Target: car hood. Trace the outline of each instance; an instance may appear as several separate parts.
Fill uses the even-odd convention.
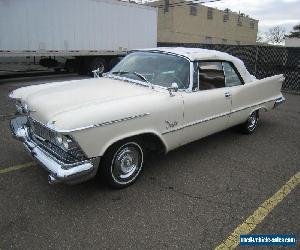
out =
[[[105,104],[108,110],[110,102],[123,102],[124,99],[130,99],[139,96],[151,95],[156,92],[147,87],[119,80],[107,78],[95,78],[93,79],[89,79],[63,82],[51,83],[20,88],[14,91],[10,95],[11,98],[21,100],[22,103],[27,105],[30,115],[35,119],[45,124],[56,117],[64,113],[73,111],[77,109],[82,109],[90,106],[101,105]]]

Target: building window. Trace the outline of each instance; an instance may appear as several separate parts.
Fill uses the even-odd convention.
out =
[[[237,25],[242,26],[242,15],[238,15],[237,21]]]
[[[250,28],[253,29],[255,28],[255,24],[254,20],[251,20],[250,23]]]
[[[165,4],[164,5],[164,13],[167,13],[169,10],[169,0],[164,0]]]
[[[190,8],[190,15],[195,16],[197,16],[197,6],[193,5],[191,5]]]
[[[238,45],[241,45],[241,42],[240,41],[236,41],[237,46]]]
[[[212,37],[206,36],[205,41],[206,44],[212,44]]]
[[[224,14],[223,17],[223,22],[225,22],[229,21],[229,14]]]
[[[222,39],[222,44],[227,44],[228,40],[226,39]]]
[[[207,19],[213,19],[213,9],[212,8],[208,8],[207,13]]]
[[[229,21],[229,17],[230,9],[226,8],[224,11],[223,20],[223,22],[225,22]]]

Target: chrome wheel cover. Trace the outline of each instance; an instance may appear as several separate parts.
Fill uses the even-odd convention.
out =
[[[252,131],[256,128],[258,119],[257,113],[256,111],[254,112],[249,116],[248,121],[248,127],[249,131]]]
[[[143,161],[143,152],[141,148],[138,144],[132,142],[124,145],[120,148],[118,150],[114,156],[111,167],[111,172],[113,179],[117,182],[121,184],[126,184],[133,181],[136,178],[140,171],[142,167]]]

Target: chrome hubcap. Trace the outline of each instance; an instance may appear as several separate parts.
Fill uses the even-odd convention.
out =
[[[121,182],[123,182],[136,176],[137,172],[138,173],[142,163],[142,154],[140,148],[134,145],[128,145],[117,152],[114,158],[112,166],[112,173],[115,179],[116,179]]]
[[[250,131],[254,130],[256,126],[257,122],[257,116],[256,112],[253,112],[248,119],[248,127]]]

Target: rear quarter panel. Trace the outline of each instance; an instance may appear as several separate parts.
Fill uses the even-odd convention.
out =
[[[248,117],[253,111],[261,109],[267,111],[273,108],[276,99],[282,96],[281,90],[284,79],[283,75],[277,75],[270,77],[253,81],[240,86],[236,86],[231,88],[232,102],[230,122],[232,126],[246,121]]]

